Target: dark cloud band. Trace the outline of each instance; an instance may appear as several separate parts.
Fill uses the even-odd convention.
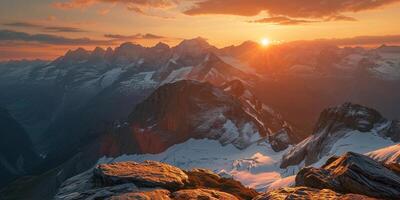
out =
[[[111,45],[112,43],[111,41],[105,40],[94,40],[87,38],[69,38],[55,35],[47,34],[32,34],[10,30],[0,30],[0,41],[14,41],[35,42],[56,45],[68,45],[72,46],[81,45]]]
[[[50,32],[62,32],[75,33],[88,32],[88,31],[78,28],[74,27],[60,26],[48,26],[30,23],[28,22],[13,22],[11,23],[5,23],[2,25],[6,26],[24,28],[34,28],[39,29],[43,31]]]

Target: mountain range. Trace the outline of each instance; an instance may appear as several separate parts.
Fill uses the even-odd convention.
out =
[[[188,171],[201,167],[209,169],[219,177],[239,180],[243,185],[256,189],[250,199],[256,196],[256,192],[269,191],[282,192],[274,189],[295,185],[305,187],[311,193],[319,193],[314,189],[323,189],[307,183],[307,177],[299,178],[307,167],[313,167],[322,171],[334,168],[329,166],[335,157],[342,163],[355,157],[356,163],[370,162],[368,156],[380,163],[376,170],[397,170],[398,166],[397,144],[400,140],[400,122],[389,118],[400,118],[399,94],[400,80],[400,47],[382,46],[376,49],[344,48],[315,43],[293,43],[263,48],[252,42],[220,49],[209,44],[202,37],[189,40],[185,40],[175,47],[160,43],[153,47],[145,47],[127,42],[114,49],[95,48],[92,52],[81,48],[71,51],[53,61],[8,61],[0,64],[0,106],[1,145],[0,166],[2,175],[0,199],[50,199],[54,197],[65,199],[74,175],[88,177],[87,171],[98,165],[111,165],[122,162],[154,160],[173,165]],[[398,193],[386,196],[378,194],[393,188],[363,193],[358,190],[329,185],[333,193],[354,193],[379,198],[391,198]],[[162,186],[170,192],[180,192],[166,186]],[[298,192],[297,188],[286,192]],[[86,195],[76,199],[88,199]],[[357,154],[345,154],[350,151]],[[266,195],[277,195],[271,192]]]

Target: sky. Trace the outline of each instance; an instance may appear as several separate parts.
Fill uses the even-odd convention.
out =
[[[69,49],[83,48],[92,49],[97,46],[104,47],[114,47],[124,42],[138,43],[145,46],[152,46],[159,42],[163,42],[172,46],[177,44],[184,39],[199,37],[207,38],[208,42],[218,47],[237,45],[247,40],[260,41],[265,37],[276,43],[303,40],[327,39],[335,42],[339,45],[362,45],[400,44],[400,0],[247,0],[31,0],[0,0],[0,60],[19,59],[53,59],[63,54]]]

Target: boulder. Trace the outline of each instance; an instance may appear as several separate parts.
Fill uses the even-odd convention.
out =
[[[99,181],[104,185],[114,185],[126,183],[132,183],[140,187],[160,187],[168,189],[175,189],[183,187],[186,182],[188,181],[188,177],[183,171],[176,167],[159,162],[153,161],[146,161],[142,163],[130,162],[124,162],[98,165],[94,170],[94,178]]]
[[[397,199],[400,195],[400,176],[395,173],[378,162],[367,156],[360,154],[349,152],[339,157],[333,157],[328,160],[325,165],[320,168],[307,167],[300,170],[296,177],[296,186],[304,186],[321,189],[327,188],[342,193],[352,193],[365,195],[373,197],[382,198]]]
[[[186,190],[181,190],[173,193],[172,195],[172,199],[177,200],[194,200],[198,199],[211,200],[239,200],[239,199],[232,195],[224,192],[214,190],[204,189],[184,189]]]
[[[164,200],[207,199],[211,200],[216,199],[238,199],[249,200],[259,194],[255,191],[245,187],[239,182],[232,179],[223,178],[209,170],[203,169],[195,169],[185,172],[178,168],[162,163],[154,161],[146,161],[142,163],[130,162],[122,162],[105,164],[101,164],[94,168],[65,181],[59,189],[54,199],[59,200],[82,200],[105,199],[120,200],[125,199],[127,200],[146,199]]]
[[[368,197],[363,195],[353,194],[341,194],[336,192],[329,189],[322,189],[322,190],[306,187],[286,187],[288,188],[283,188],[271,191],[267,193],[257,196],[252,200],[286,200],[291,199],[296,200],[294,199],[309,200],[364,200],[374,200],[375,198]]]
[[[224,178],[208,170],[200,169],[194,169],[186,172],[189,178],[189,183],[185,187],[185,189],[192,189],[205,188],[219,191],[231,194],[235,196],[236,198],[249,200],[253,198],[259,194],[253,189],[244,186],[239,182],[231,178]]]
[[[171,200],[169,191],[164,189],[152,189],[148,190],[140,191],[126,193],[110,197],[109,200]]]

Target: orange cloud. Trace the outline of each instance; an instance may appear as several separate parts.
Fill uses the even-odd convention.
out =
[[[287,16],[274,16],[260,19],[251,21],[248,22],[252,23],[263,23],[281,25],[298,25],[314,23],[321,22],[326,21],[324,22],[333,21],[357,21],[356,19],[351,17],[340,15],[335,15],[333,16],[327,17],[322,19],[318,21],[314,20],[303,19],[286,17]]]
[[[396,45],[400,44],[400,35],[378,35],[376,36],[359,36],[347,38],[326,39],[322,39],[316,40],[313,41],[319,42],[323,42],[341,46],[362,46],[375,45],[388,44],[392,44]]]
[[[56,7],[57,8],[63,9],[84,8],[99,3],[118,3],[123,4],[129,6],[138,6],[153,7],[160,8],[169,6],[173,5],[173,1],[167,0],[70,0],[66,2],[57,2],[52,5]]]
[[[296,25],[312,23],[318,22],[319,21],[315,21],[300,19],[296,19],[283,16],[279,16],[275,17],[272,17],[264,18],[252,21],[249,22],[256,23],[266,23],[270,24],[287,25]]]
[[[225,14],[245,16],[254,16],[264,11],[268,12],[271,16],[284,16],[296,18],[320,18],[336,16],[343,16],[342,13],[349,12],[356,12],[374,9],[397,2],[400,2],[400,0],[334,0],[330,1],[324,0],[288,0],[284,1],[280,0],[231,0],[228,2],[225,0],[206,0],[195,3],[195,6],[184,12],[189,15],[212,14]]]

